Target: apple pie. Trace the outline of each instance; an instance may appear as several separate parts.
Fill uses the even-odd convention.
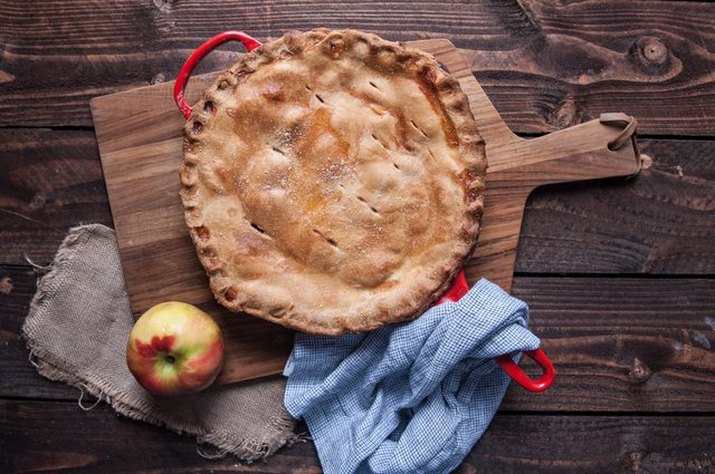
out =
[[[205,91],[184,128],[184,160],[180,171],[185,218],[200,260],[209,277],[211,290],[220,304],[233,311],[243,312],[304,332],[333,335],[367,330],[416,317],[447,289],[476,244],[482,212],[486,166],[484,147],[467,99],[459,85],[429,54],[357,30],[290,32],[246,54]]]

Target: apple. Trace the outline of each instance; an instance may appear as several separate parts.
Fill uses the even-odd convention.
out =
[[[132,328],[127,345],[126,357],[129,370],[140,384],[153,395],[159,396],[183,395],[198,392],[213,384],[223,364],[224,345],[221,330],[212,317],[195,306],[183,302],[169,301],[154,306],[141,315]]]

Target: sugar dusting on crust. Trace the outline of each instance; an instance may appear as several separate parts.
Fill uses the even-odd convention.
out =
[[[200,260],[209,274],[212,291],[221,304],[234,311],[242,311],[301,331],[336,335],[348,331],[363,331],[417,316],[448,288],[457,272],[472,253],[476,244],[483,204],[486,163],[483,141],[479,135],[466,98],[457,81],[442,70],[436,61],[423,52],[406,48],[373,35],[351,30],[335,31],[319,29],[304,33],[290,32],[278,40],[267,43],[246,55],[207,89],[184,128],[184,162],[181,168],[182,187],[181,196],[186,210],[185,217]],[[230,257],[220,255],[203,215],[206,210],[201,198],[202,180],[200,166],[209,145],[202,138],[211,127],[215,116],[229,96],[236,93],[238,87],[264,66],[301,57],[303,51],[321,47],[327,60],[335,60],[346,54],[361,56],[376,69],[415,79],[439,117],[448,145],[458,149],[464,166],[459,174],[464,200],[464,211],[460,235],[462,241],[430,268],[432,273],[423,275],[414,281],[392,281],[388,300],[378,298],[368,290],[364,292],[369,300],[361,301],[361,313],[329,318],[305,313],[277,289],[264,296],[249,294],[247,282],[237,281],[230,274]],[[327,231],[322,229],[313,235],[323,242],[327,251],[336,252],[342,243]],[[336,168],[326,168],[324,172],[333,175],[337,183],[341,178],[339,161]],[[326,107],[330,106],[330,99],[315,91],[315,100]],[[286,137],[285,141],[275,147],[275,153],[287,154],[282,147],[294,137]],[[381,86],[376,80],[368,85],[377,94],[381,93]],[[366,200],[362,203],[379,215],[379,206],[369,204]],[[439,160],[429,148],[425,154],[433,160]],[[273,100],[282,100],[279,91],[273,90]],[[413,125],[427,138],[428,134],[413,121]],[[393,172],[401,172],[396,163]],[[372,249],[363,249],[368,256]]]

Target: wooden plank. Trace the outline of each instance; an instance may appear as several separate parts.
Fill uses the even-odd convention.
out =
[[[0,264],[22,264],[25,254],[40,264],[50,261],[69,228],[78,224],[94,222],[111,225],[112,221],[94,133],[90,131],[54,131],[46,129],[20,129],[0,130]]]
[[[715,360],[711,348],[715,346],[715,321],[711,312],[715,304],[715,281],[702,279],[651,279],[523,277],[516,279],[514,292],[530,304],[533,331],[544,340],[544,348],[558,368],[557,382],[549,391],[538,395],[528,393],[516,386],[511,386],[502,409],[525,411],[576,411],[715,412]],[[0,321],[0,397],[28,397],[76,400],[79,392],[62,384],[49,382],[39,377],[28,361],[28,352],[18,335],[35,287],[35,277],[28,267],[0,266],[0,279],[9,278],[13,288],[8,296],[0,292],[0,306],[6,309]],[[523,362],[526,371],[534,374],[533,366]]]
[[[455,473],[462,474],[478,472],[565,472],[591,473],[618,472],[711,472],[715,467],[715,417],[633,416],[545,416],[544,415],[497,415],[482,439]]]
[[[563,128],[597,117],[600,113],[617,110],[636,116],[641,122],[641,133],[712,135],[715,118],[714,70],[715,58],[707,46],[715,40],[715,29],[710,20],[715,13],[715,4],[688,2],[649,2],[646,9],[642,3],[609,1],[575,2],[565,5],[535,0],[514,2],[522,12],[514,41],[508,46],[486,51],[469,46],[465,56],[472,60],[473,72],[486,89],[500,113],[520,132],[539,132]],[[667,15],[669,26],[666,30],[654,25],[661,22],[660,15]],[[681,100],[693,107],[687,111],[674,104]],[[700,131],[694,130],[692,119],[699,123]],[[694,118],[702,112],[708,117]],[[707,16],[697,19],[699,12]]]
[[[641,151],[653,158],[652,167],[641,171],[637,179],[564,185],[537,191],[527,203],[516,265],[516,272],[692,274],[715,274],[715,192],[715,140],[640,140]],[[24,264],[23,253],[41,264],[51,260],[67,229],[84,222],[112,223],[94,133],[83,131],[22,129],[0,130],[0,264]]]
[[[80,0],[36,2],[31,9],[18,0],[1,0],[0,5],[0,29],[3,39],[0,53],[0,125],[91,125],[88,101],[91,97],[174,78],[190,50],[219,31],[239,28],[263,40],[291,29],[306,29],[321,26],[364,29],[394,40],[446,37],[470,56],[473,71],[511,128],[520,132],[551,131],[588,120],[605,111],[625,111],[642,119],[642,132],[662,134],[712,135],[715,128],[715,60],[706,46],[715,41],[711,19],[715,13],[715,6],[707,2],[649,2],[647,8],[636,2],[572,2],[567,5],[533,1],[477,2],[380,2],[376,0],[327,4],[304,1],[270,1],[259,4],[210,0],[137,2],[130,0],[113,1],[110,10]],[[235,62],[234,46],[209,57],[202,71],[224,68]]]
[[[538,411],[549,410],[604,411],[715,411],[715,315],[711,312],[715,306],[715,279],[659,279],[524,277],[517,279],[514,294],[529,304],[532,330],[542,339],[544,349],[557,368],[557,378],[553,387],[537,396],[511,385],[503,409]],[[532,370],[533,377],[539,372]]]
[[[495,419],[480,442],[456,473],[484,472],[488,473],[549,471],[597,473],[629,470],[649,472],[697,471],[708,472],[715,466],[715,416],[658,416],[564,416],[499,414]],[[37,401],[0,401],[0,443],[3,447],[0,468],[1,472],[30,472],[66,469],[108,472],[152,472],[168,470],[188,473],[218,470],[260,473],[322,473],[312,442],[299,443],[290,448],[284,448],[264,462],[241,466],[231,457],[220,460],[205,460],[196,453],[196,443],[191,437],[177,435],[148,424],[119,417],[104,403],[87,414],[72,403]]]
[[[14,266],[0,265],[0,305],[0,370],[0,397],[25,397],[66,400],[78,399],[79,394],[78,390],[62,383],[49,381],[38,374],[29,359],[29,354],[21,335],[21,328],[28,311],[30,302],[35,292],[37,276],[30,266]]]
[[[675,141],[641,140],[640,151],[652,158],[652,166],[642,170],[636,179],[604,181],[538,189],[527,204],[519,245],[516,272],[563,272],[665,274],[714,274],[715,267],[715,141]]]
[[[108,405],[102,403],[87,414],[74,403],[38,401],[14,401],[0,400],[0,444],[3,448],[3,454],[0,458],[0,472],[9,473],[67,470],[83,471],[147,473],[161,471],[196,473],[224,469],[236,472],[317,474],[322,472],[312,443],[298,443],[292,448],[283,449],[266,462],[259,462],[249,465],[240,465],[235,458],[229,457],[222,460],[207,460],[198,455],[196,440],[190,436],[182,436],[149,424],[117,416]],[[205,452],[212,453],[211,447],[201,447]]]

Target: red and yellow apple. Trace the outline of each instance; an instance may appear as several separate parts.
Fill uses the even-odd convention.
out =
[[[129,337],[126,356],[128,368],[140,384],[152,394],[156,396],[184,395],[201,391],[213,383],[221,369],[223,361],[224,345],[220,328],[210,315],[196,307],[186,303],[171,301],[154,306],[141,315],[133,327]]]

